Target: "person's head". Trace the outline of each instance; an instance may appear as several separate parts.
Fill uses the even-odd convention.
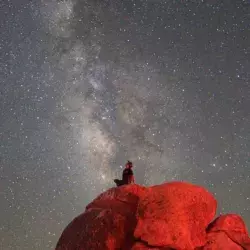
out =
[[[133,163],[131,161],[127,161],[126,166],[126,168],[132,168],[133,167]]]

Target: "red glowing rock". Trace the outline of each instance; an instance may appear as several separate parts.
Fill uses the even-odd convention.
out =
[[[175,249],[194,249],[195,247],[202,246],[206,243],[206,228],[213,219],[216,212],[216,201],[212,195],[208,191],[201,187],[187,183],[181,182],[173,182],[151,187],[149,193],[140,199],[137,212],[138,220],[134,235],[147,243],[151,246],[157,246],[161,247],[166,246]]]
[[[64,231],[57,245],[56,250],[71,250],[75,249],[79,250],[96,249],[101,249],[105,250],[112,249],[121,249],[123,243],[125,239],[125,236],[129,228],[129,224],[124,216],[112,212],[112,210],[104,209],[92,209],[87,211],[76,218],[70,223]]]
[[[216,201],[211,193],[203,188],[198,186],[183,182],[173,182],[146,188],[135,184],[113,188],[103,193],[87,206],[85,212],[74,219],[66,228],[63,232],[56,246],[56,250],[170,250],[250,250],[250,241],[244,221],[237,215],[224,215],[219,217],[211,223],[214,218],[216,210]]]
[[[115,250],[124,248],[131,249],[134,240],[133,237],[133,232],[136,225],[136,210],[140,195],[143,195],[147,188],[137,185],[125,185],[118,188],[113,188],[103,193],[87,206],[85,212],[70,223],[61,236],[57,245],[56,250],[85,250],[97,249],[108,250]]]
[[[229,249],[236,250],[250,250],[250,238],[249,238],[246,226],[243,220],[239,215],[233,214],[226,215],[221,215],[211,223],[207,229],[207,243],[202,250],[231,250]]]
[[[136,242],[133,246],[131,250],[173,250],[172,248],[166,247],[151,247],[144,243],[140,242]]]
[[[128,215],[135,214],[137,207],[138,202],[140,197],[144,195],[147,191],[147,188],[134,184],[129,184],[131,185],[126,185],[114,188],[112,188],[105,192],[100,195],[89,204],[86,208],[87,210],[92,208],[111,209],[111,210],[119,213],[124,215]]]

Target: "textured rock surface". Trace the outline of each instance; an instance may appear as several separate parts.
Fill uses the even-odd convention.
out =
[[[250,241],[245,224],[241,217],[235,214],[224,215],[220,216],[215,220],[211,223],[207,229],[207,242],[203,250],[217,249],[226,250],[231,249],[235,250],[246,249],[250,249]]]
[[[246,227],[241,217],[235,214],[223,215],[214,220],[217,204],[212,194],[203,188],[199,186],[183,182],[172,182],[146,188],[135,184],[113,188],[103,193],[94,200],[86,207],[86,211],[71,222],[63,232],[56,246],[56,250],[131,250],[227,250],[250,250],[250,241]]]
[[[94,200],[86,207],[86,211],[71,222],[64,231],[56,247],[57,250],[70,250],[75,249],[80,250],[87,249],[85,250],[98,249],[131,249],[132,245],[134,242],[133,232],[136,225],[136,211],[139,197],[145,193],[147,189],[138,185],[128,185],[117,188],[113,188],[103,193]]]
[[[172,183],[168,183],[150,188],[149,194],[145,195],[140,199],[137,211],[137,215],[138,219],[135,231],[135,237],[141,239],[150,245],[163,247],[166,246],[176,249],[193,249],[196,247],[205,245],[206,239],[206,228],[213,219],[216,212],[216,201],[212,195],[208,191],[201,187],[187,183],[174,182]]]

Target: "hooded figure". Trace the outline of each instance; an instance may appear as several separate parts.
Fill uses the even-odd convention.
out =
[[[122,180],[115,179],[114,181],[118,187],[119,186],[128,184],[132,184],[135,183],[134,175],[132,169],[133,165],[131,161],[128,161],[125,166],[125,167],[124,171],[123,169]]]

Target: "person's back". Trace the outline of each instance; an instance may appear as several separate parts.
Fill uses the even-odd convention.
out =
[[[133,173],[132,169],[133,165],[132,162],[128,161],[126,164],[124,171],[123,169],[122,180],[116,179],[114,181],[118,187],[119,186],[133,183],[135,182]]]
[[[124,184],[129,184],[134,183],[134,177],[132,169],[133,165],[132,162],[128,161],[124,170],[123,169],[123,173],[122,180]]]

